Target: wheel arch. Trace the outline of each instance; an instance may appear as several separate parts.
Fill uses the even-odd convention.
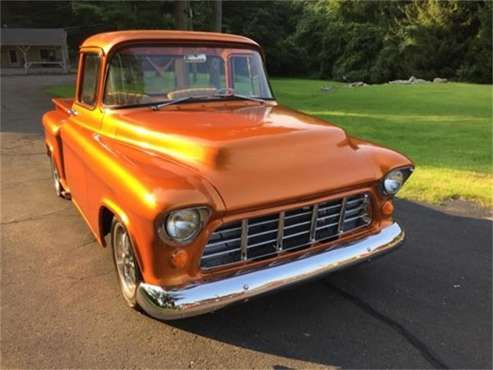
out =
[[[129,219],[127,214],[113,201],[105,197],[101,202],[99,209],[98,224],[99,228],[98,232],[101,243],[105,248],[106,244],[105,236],[111,232],[111,228],[112,218],[116,217],[121,220],[127,229],[129,229]]]
[[[134,252],[139,268],[140,273],[142,276],[143,266],[142,257],[138,248],[137,245],[129,218],[126,212],[121,209],[116,203],[109,199],[106,198],[102,200],[99,210],[99,225],[98,236],[101,244],[104,248],[108,246],[105,236],[112,233],[113,219],[116,218],[123,223],[129,234]]]

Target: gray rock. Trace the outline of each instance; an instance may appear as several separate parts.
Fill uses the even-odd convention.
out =
[[[433,79],[433,83],[447,83],[448,81],[448,80],[444,78],[439,78],[437,77]]]
[[[365,82],[361,81],[356,81],[358,82],[353,82],[349,84],[349,87],[359,87],[368,86]]]
[[[387,83],[392,84],[410,84],[410,81],[408,80],[392,80],[394,81],[390,81]]]
[[[396,80],[390,81],[387,83],[392,84],[415,84],[427,83],[431,82],[423,79],[419,79],[414,76],[412,76],[407,80]]]

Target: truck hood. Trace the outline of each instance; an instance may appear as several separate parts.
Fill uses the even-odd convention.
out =
[[[411,164],[407,158],[393,151],[349,137],[343,130],[325,121],[280,106],[233,104],[214,105],[210,103],[198,106],[194,104],[153,111],[149,109],[128,110],[113,114],[105,119],[110,119],[117,128],[115,135],[117,139],[178,161],[196,170],[215,187],[229,211],[249,209],[327,193],[373,182],[381,178],[390,168]]]

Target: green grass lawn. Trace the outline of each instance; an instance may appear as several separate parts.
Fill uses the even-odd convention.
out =
[[[71,84],[67,84],[63,85],[55,85],[47,87],[45,90],[50,96],[55,97],[60,97],[64,98],[73,97],[75,96],[75,85]]]
[[[491,207],[493,197],[492,141],[492,87],[487,85],[461,84],[457,83],[410,85],[377,85],[350,89],[343,84],[317,80],[272,78],[271,82],[277,99],[285,105],[319,117],[346,129],[349,134],[381,144],[402,152],[415,161],[416,171],[400,193],[399,197],[437,204],[449,199],[459,198],[474,201],[486,207]],[[50,87],[47,92],[54,96],[73,96],[73,87],[63,85]],[[322,92],[320,88],[328,84],[334,88],[330,93]]]
[[[344,84],[304,79],[273,79],[272,83],[278,100],[288,106],[317,116],[343,127],[352,135],[393,148],[409,156],[417,164],[415,172],[398,196],[436,204],[446,200],[459,198],[475,201],[486,207],[491,207],[493,195],[492,150],[492,87],[487,85],[464,84],[460,83],[407,85],[378,85],[354,88],[348,88]],[[334,88],[331,93],[321,92],[320,88],[328,84]]]

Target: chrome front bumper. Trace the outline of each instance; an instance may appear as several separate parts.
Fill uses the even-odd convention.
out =
[[[142,283],[138,286],[137,300],[142,309],[151,316],[161,320],[172,320],[194,316],[217,310],[237,301],[242,301],[264,293],[305,281],[361,262],[394,250],[404,239],[404,231],[396,222],[376,234],[338,246],[334,249],[315,254],[307,254],[289,262],[273,264],[259,269],[245,272],[219,280],[203,282],[178,289],[167,290],[158,286]]]

